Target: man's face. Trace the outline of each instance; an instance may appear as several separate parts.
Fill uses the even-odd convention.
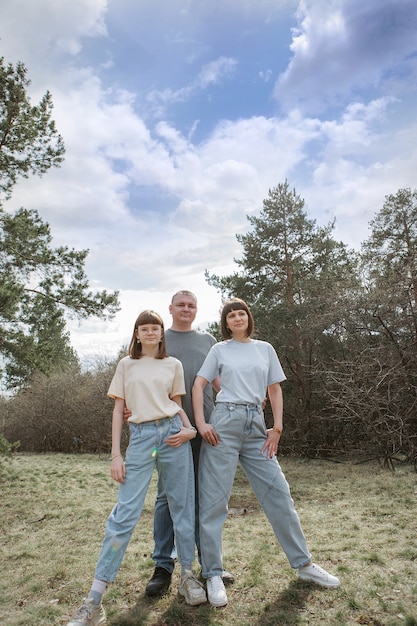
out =
[[[169,310],[172,316],[174,324],[183,325],[187,324],[191,325],[195,319],[197,312],[197,304],[194,298],[190,296],[180,294],[175,297],[173,303],[170,305]]]

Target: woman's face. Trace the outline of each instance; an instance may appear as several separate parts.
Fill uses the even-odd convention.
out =
[[[240,335],[247,335],[249,320],[248,315],[245,310],[241,309],[230,311],[226,316],[226,325],[233,335],[239,334]]]

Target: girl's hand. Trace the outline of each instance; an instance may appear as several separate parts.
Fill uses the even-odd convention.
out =
[[[111,477],[115,480],[120,483],[124,483],[124,479],[126,475],[126,470],[124,461],[122,456],[120,455],[114,457],[111,461],[110,472]]]
[[[193,428],[182,427],[180,431],[177,433],[168,437],[166,440],[167,445],[173,447],[177,447],[181,446],[185,442],[195,438],[197,433]]]
[[[126,406],[124,403],[123,410],[123,419],[124,423],[127,423],[128,419],[132,416],[132,411],[126,407]]]
[[[202,438],[208,443],[214,447],[221,443],[217,433],[212,425],[205,423],[200,429],[199,427],[199,432]]]
[[[263,447],[260,454],[262,454],[267,450],[267,458],[272,458],[277,455],[278,446],[281,434],[271,428],[272,429],[267,429],[267,438]]]

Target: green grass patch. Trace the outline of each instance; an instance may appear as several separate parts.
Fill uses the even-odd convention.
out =
[[[189,607],[178,594],[179,570],[176,566],[170,593],[159,599],[149,599],[144,594],[145,585],[153,571],[153,508],[156,491],[156,474],[152,482],[142,517],[136,529],[115,583],[108,588],[104,600],[110,626],[358,626],[417,626],[417,517],[416,512],[417,476],[411,467],[402,466],[392,474],[375,464],[334,463],[312,460],[284,458],[280,461],[289,483],[309,546],[315,561],[341,578],[341,589],[328,590],[297,580],[242,472],[237,473],[224,532],[224,566],[236,576],[235,584],[227,588],[229,605],[221,610],[209,606]],[[2,508],[1,523],[3,572],[0,599],[0,622],[2,626],[65,625],[89,588],[103,537],[105,520],[117,498],[117,484],[110,478],[107,456],[79,455],[27,455],[17,453],[2,476]]]

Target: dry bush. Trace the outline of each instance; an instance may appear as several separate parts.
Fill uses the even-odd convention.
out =
[[[83,372],[76,366],[55,373],[48,377],[39,373],[33,377],[30,385],[7,403],[7,414],[4,421],[4,434],[9,441],[21,441],[21,450],[31,452],[101,452],[109,449],[111,440],[111,419],[113,403],[106,395],[115,367],[115,362],[99,362],[94,371]]]

